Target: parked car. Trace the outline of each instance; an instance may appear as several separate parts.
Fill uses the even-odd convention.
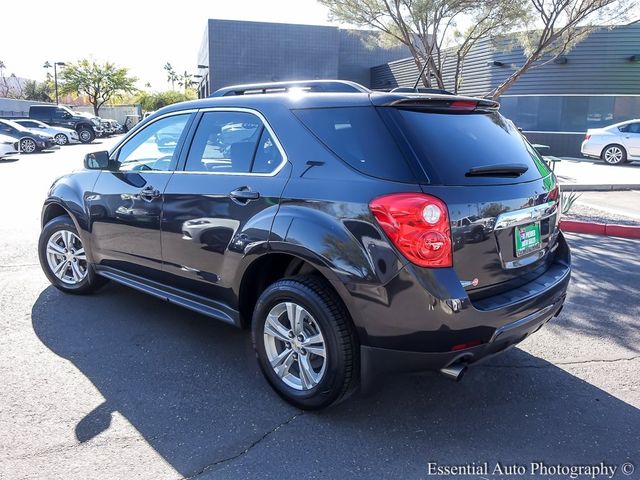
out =
[[[73,111],[66,107],[57,105],[32,105],[29,110],[29,118],[41,121],[51,126],[67,128],[75,130],[78,134],[79,138],[82,143],[90,143],[98,136],[102,134],[102,130],[99,120],[95,117],[86,115],[80,112]]]
[[[615,124],[604,128],[588,129],[584,140],[581,146],[581,153],[587,157],[603,159],[606,163],[613,165],[618,165],[635,160],[640,160],[640,119],[636,119]]]
[[[103,131],[103,136],[109,136],[115,133],[115,130],[110,121],[105,119],[100,119],[100,124]]]
[[[74,130],[61,127],[53,127],[37,120],[29,119],[16,119],[15,122],[38,133],[45,133],[52,136],[58,145],[64,145],[72,143],[78,143],[80,142],[78,133]]]
[[[20,151],[26,153],[32,153],[54,147],[56,144],[54,137],[46,133],[40,133],[30,129],[28,129],[13,121],[4,119],[0,119],[0,134],[11,137],[16,140]]]
[[[6,135],[0,134],[0,159],[13,154],[18,153],[18,146],[16,140],[12,137]]]
[[[41,265],[50,282],[61,291],[76,294],[93,292],[110,279],[230,324],[251,329],[258,363],[268,382],[281,397],[301,408],[317,410],[347,397],[361,383],[366,389],[376,377],[389,372],[435,369],[450,378],[459,380],[469,365],[520,342],[561,312],[571,272],[570,250],[559,228],[559,190],[553,173],[517,129],[499,114],[497,102],[452,95],[372,92],[360,86],[356,93],[239,94],[170,105],[142,121],[109,152],[95,152],[84,157],[85,169],[56,180],[43,206],[39,251]],[[483,212],[484,237],[465,243],[451,226],[471,211]]]

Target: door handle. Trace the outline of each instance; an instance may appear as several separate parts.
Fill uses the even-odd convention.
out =
[[[245,204],[253,200],[256,200],[260,198],[259,192],[252,191],[248,186],[243,186],[236,189],[229,193],[229,197],[237,203]]]
[[[156,198],[160,197],[160,191],[156,189],[152,186],[147,186],[141,190],[139,195],[142,199],[150,201]]]

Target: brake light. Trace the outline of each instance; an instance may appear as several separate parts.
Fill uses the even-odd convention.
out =
[[[422,267],[439,268],[452,267],[452,245],[447,206],[441,199],[425,194],[399,193],[377,197],[369,203],[369,207],[379,224],[391,241],[409,261]]]
[[[591,138],[591,134],[589,133],[588,132],[585,136],[585,139],[583,140],[589,140]]]
[[[449,109],[453,110],[466,111],[471,111],[475,110],[479,103],[475,101],[465,100],[455,100],[449,104]]]

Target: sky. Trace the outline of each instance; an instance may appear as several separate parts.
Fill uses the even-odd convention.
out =
[[[30,0],[27,17],[22,2],[10,1],[3,4],[0,49],[0,59],[6,66],[5,74],[42,81],[47,71],[42,67],[45,62],[72,62],[84,58],[92,58],[99,62],[109,61],[130,69],[131,74],[139,78],[138,86],[142,87],[149,81],[153,90],[165,90],[169,88],[163,66],[169,61],[178,73],[186,71],[196,74],[197,54],[209,18],[328,25],[327,10],[314,0],[181,0],[175,2],[123,0],[81,3],[67,0]]]

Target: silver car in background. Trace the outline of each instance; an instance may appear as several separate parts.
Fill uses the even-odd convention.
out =
[[[603,159],[606,163],[613,165],[617,165],[636,160],[640,161],[640,119],[636,119],[615,124],[604,128],[588,129],[584,140],[581,146],[581,153],[587,157]]]
[[[6,156],[18,153],[17,148],[17,142],[15,138],[0,134],[0,159]]]
[[[15,122],[37,133],[46,133],[54,137],[55,142],[59,145],[64,145],[72,143],[80,143],[79,136],[75,130],[61,127],[51,126],[41,121],[30,119],[16,119]]]

